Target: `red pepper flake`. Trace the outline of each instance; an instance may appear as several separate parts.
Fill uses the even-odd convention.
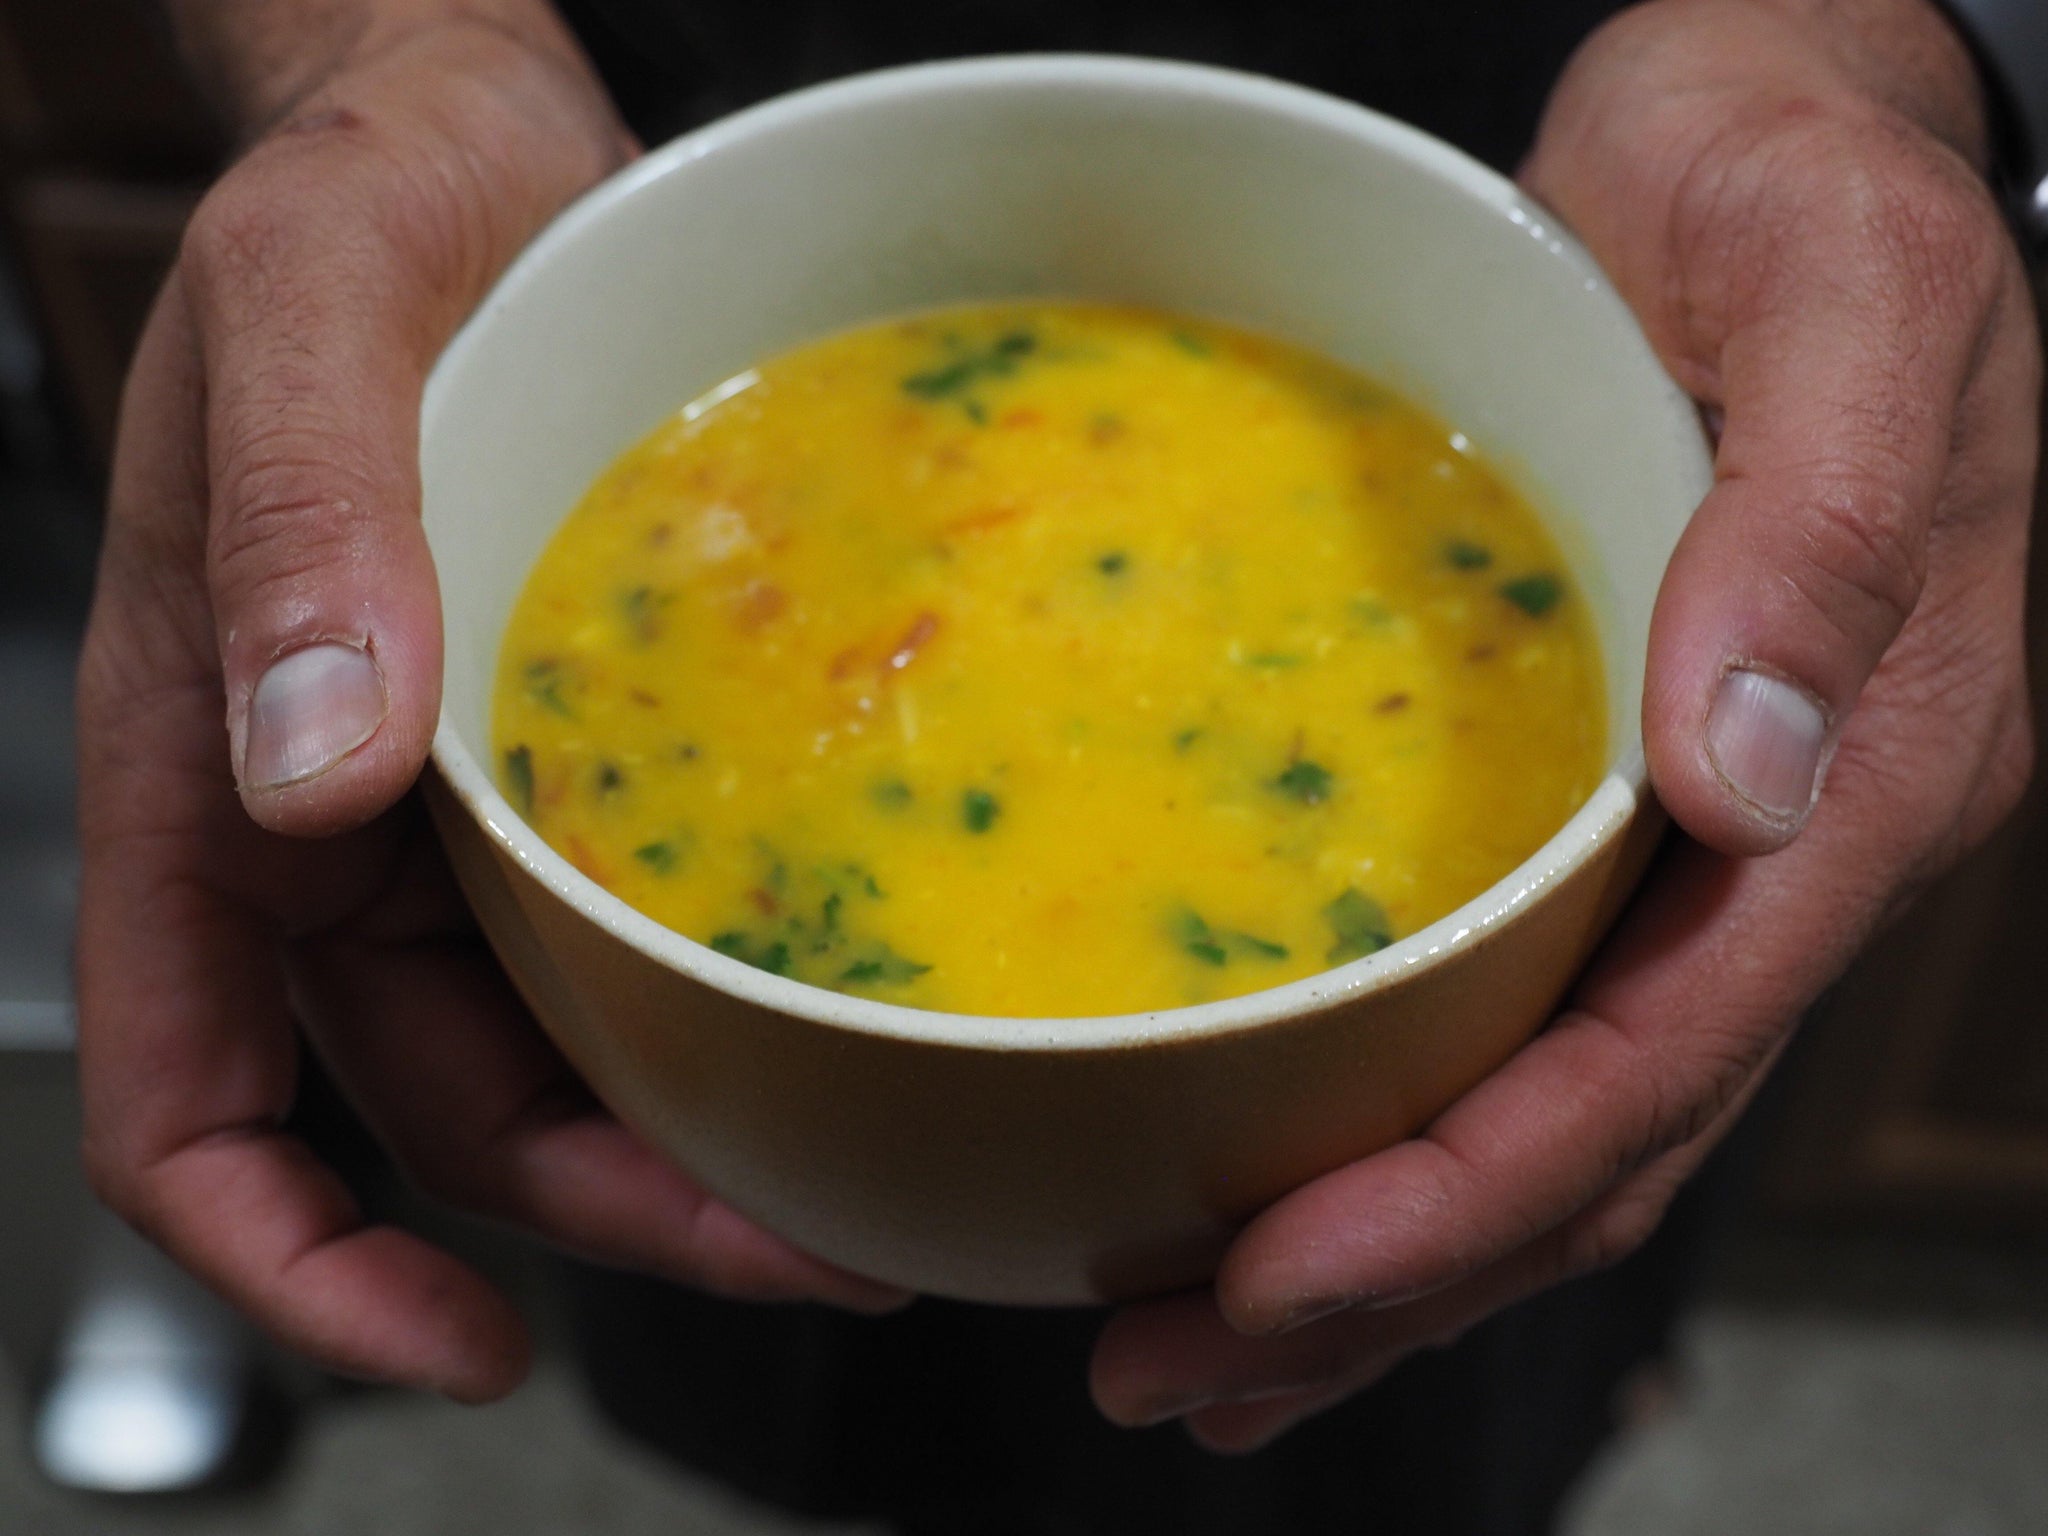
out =
[[[655,695],[637,687],[628,690],[628,696],[631,701],[645,708],[661,708],[661,700]]]
[[[1024,509],[1014,504],[1005,504],[975,512],[944,524],[939,531],[942,538],[955,535],[984,533],[1016,520],[1024,515]]]
[[[929,611],[920,612],[884,661],[881,669],[884,675],[905,669],[939,630],[940,623],[939,616]]]
[[[850,676],[858,664],[861,656],[861,648],[857,646],[849,646],[837,653],[828,665],[828,676],[831,681],[838,682],[843,681]]]
[[[1042,412],[1030,407],[1017,407],[1008,411],[998,418],[996,425],[1001,428],[1018,429],[1034,427],[1042,425],[1045,419]]]
[[[602,862],[576,834],[570,834],[565,840],[567,854],[572,865],[589,878],[602,886],[610,887],[610,877]]]
[[[1379,700],[1374,706],[1374,712],[1384,715],[1397,713],[1407,708],[1411,701],[1411,696],[1406,693],[1393,693]]]
[[[763,917],[774,917],[779,910],[779,904],[776,897],[764,887],[755,887],[748,892],[748,898]]]
[[[738,596],[734,604],[733,618],[736,626],[744,632],[752,633],[772,622],[784,612],[788,605],[787,594],[775,584],[753,580]]]

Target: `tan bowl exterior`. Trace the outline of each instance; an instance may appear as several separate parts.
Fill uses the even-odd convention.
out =
[[[1617,819],[1590,857],[1444,964],[1426,965],[1322,1011],[1234,1030],[1112,1048],[998,1050],[879,1035],[791,1016],[709,987],[614,937],[563,902],[494,843],[436,774],[428,800],[463,888],[521,994],[572,1063],[621,1117],[729,1202],[803,1247],[858,1272],[932,1293],[1009,1304],[1089,1303],[1153,1293],[1206,1278],[1236,1226],[1293,1187],[1407,1137],[1504,1061],[1544,1022],[1639,878],[1663,825],[1656,812]]]
[[[728,1202],[771,1229],[846,1267],[920,1290],[999,1303],[1081,1303],[1153,1292],[1206,1277],[1235,1227],[1287,1190],[1409,1135],[1512,1054],[1545,1020],[1639,878],[1659,829],[1636,740],[1645,635],[1664,560],[1712,473],[1696,417],[1592,262],[1513,186],[1413,130],[1312,93],[1228,72],[1139,61],[1063,57],[972,61],[859,78],[782,99],[658,151],[567,213],[509,273],[435,370],[422,416],[423,521],[441,572],[449,658],[428,798],[461,883],[518,989],[575,1066],[620,1116]],[[521,824],[484,769],[493,660],[512,595],[561,513],[610,458],[691,395],[801,338],[922,305],[1025,293],[1126,298],[1267,329],[1374,372],[1441,409],[1551,510],[1609,657],[1613,766],[1585,809],[1519,869],[1453,915],[1375,956],[1267,993],[1132,1019],[962,1020],[819,992],[742,966],[642,919],[567,865]]]

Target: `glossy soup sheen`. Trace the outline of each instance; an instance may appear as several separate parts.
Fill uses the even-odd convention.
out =
[[[1223,327],[1135,309],[1037,302],[946,310],[838,334],[765,363],[693,402],[610,468],[561,526],[520,596],[502,648],[494,718],[501,785],[542,836],[594,880],[658,920],[735,958],[818,985],[919,1007],[1019,1017],[1131,1013],[1223,998],[1295,979],[1363,955],[1448,913],[1515,867],[1581,805],[1605,767],[1602,679],[1590,621],[1542,524],[1454,432],[1365,378],[1299,349]]]

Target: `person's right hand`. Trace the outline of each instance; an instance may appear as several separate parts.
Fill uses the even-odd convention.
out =
[[[901,1296],[799,1253],[709,1197],[602,1111],[531,1021],[474,931],[412,795],[439,712],[441,645],[436,580],[418,521],[417,419],[425,371],[501,268],[556,209],[633,152],[599,85],[553,19],[419,21],[366,31],[294,96],[200,206],[144,336],[123,404],[104,554],[78,691],[84,879],[77,950],[88,1172],[105,1201],[273,1334],[333,1368],[482,1401],[511,1389],[524,1373],[527,1334],[510,1304],[476,1272],[412,1234],[366,1222],[341,1180],[281,1126],[294,1098],[301,1035],[399,1164],[428,1193],[592,1257],[747,1297],[816,1298],[872,1311]]]

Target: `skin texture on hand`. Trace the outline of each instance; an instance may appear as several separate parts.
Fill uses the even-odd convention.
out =
[[[1096,1401],[1118,1423],[1179,1417],[1214,1450],[1247,1451],[1526,1294],[1625,1257],[1651,1233],[1676,1189],[1739,1116],[1805,1008],[1875,929],[2005,816],[2025,783],[2033,749],[2021,649],[2026,541],[2037,445],[2040,367],[2032,303],[2015,249],[1980,178],[1983,119],[1965,52],[1923,0],[1660,0],[1624,14],[1590,39],[1558,85],[1523,179],[1575,229],[1617,282],[1667,366],[1719,427],[1716,482],[1675,552],[1653,621],[1643,724],[1654,786],[1682,830],[1550,1029],[1414,1139],[1303,1187],[1252,1221],[1226,1257],[1214,1290],[1126,1308],[1105,1329],[1093,1366]]]
[[[707,1196],[604,1113],[538,1031],[473,929],[411,790],[438,714],[441,658],[437,588],[418,520],[417,422],[423,378],[440,348],[517,249],[564,203],[631,154],[630,142],[579,55],[544,8],[310,5],[301,33],[271,4],[268,54],[228,82],[235,107],[273,120],[201,205],[146,330],[124,399],[100,579],[79,679],[82,887],[77,977],[87,1168],[107,1202],[283,1341],[338,1369],[481,1400],[511,1389],[526,1369],[525,1325],[481,1275],[408,1233],[366,1223],[342,1182],[285,1131],[303,1039],[406,1172],[429,1193],[594,1258],[753,1298],[817,1298],[873,1311],[902,1297],[798,1253]],[[187,7],[221,20],[250,6]]]

